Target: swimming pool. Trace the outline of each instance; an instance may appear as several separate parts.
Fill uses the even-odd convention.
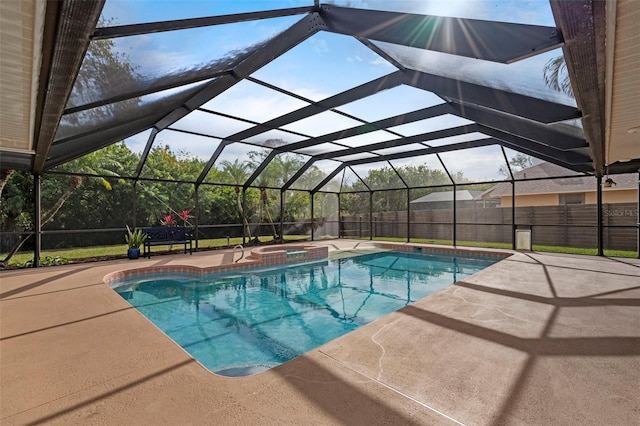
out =
[[[117,284],[114,289],[204,366],[217,374],[229,376],[242,376],[256,373],[287,361],[468,276],[500,260],[496,257],[429,255],[399,252],[379,252],[298,264],[212,274],[202,278],[187,274],[177,274],[131,278]]]

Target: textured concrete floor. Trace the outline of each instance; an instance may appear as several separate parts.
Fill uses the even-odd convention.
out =
[[[191,424],[240,425],[288,424],[403,425],[448,424],[627,425],[640,424],[640,261],[533,253],[519,253],[460,282],[269,371],[244,378],[221,377],[208,372],[101,281],[108,272],[147,265],[168,264],[215,265],[232,259],[229,251],[153,257],[149,260],[104,262],[0,273],[0,424],[34,424],[177,425]],[[325,242],[332,251],[367,246],[368,242],[342,240]]]

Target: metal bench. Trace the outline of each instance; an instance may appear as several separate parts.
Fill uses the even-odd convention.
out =
[[[183,244],[185,255],[189,250],[189,254],[192,254],[192,234],[190,233],[190,229],[183,226],[156,226],[154,227],[150,227],[142,228],[142,232],[147,235],[143,245],[143,256],[150,258],[151,256],[151,246]]]

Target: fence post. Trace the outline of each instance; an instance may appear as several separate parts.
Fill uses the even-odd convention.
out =
[[[362,238],[362,217],[360,216],[358,217],[359,227],[359,238]]]

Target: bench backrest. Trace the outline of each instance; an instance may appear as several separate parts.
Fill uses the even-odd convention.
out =
[[[142,228],[143,233],[147,234],[147,238],[144,242],[173,241],[188,241],[191,237],[186,227],[182,226],[157,226]]]

